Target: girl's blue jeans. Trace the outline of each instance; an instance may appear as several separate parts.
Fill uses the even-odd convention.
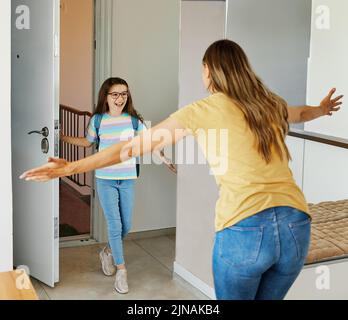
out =
[[[223,300],[280,300],[284,298],[299,274],[305,262],[309,247],[311,225],[309,215],[290,207],[275,207],[263,211],[221,231],[216,233],[213,254],[213,270],[216,298]]]
[[[132,215],[134,204],[134,192],[135,180],[116,180],[98,179],[97,177],[96,181],[98,196],[106,219],[108,230],[108,238],[114,261],[116,265],[120,265],[125,264],[123,250],[123,239],[130,231],[132,224]]]

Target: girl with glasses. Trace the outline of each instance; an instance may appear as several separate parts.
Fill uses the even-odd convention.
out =
[[[96,183],[98,196],[106,219],[108,230],[108,244],[99,254],[103,272],[109,277],[116,273],[115,286],[116,291],[123,294],[128,292],[127,274],[123,252],[123,240],[130,230],[132,223],[132,215],[134,204],[134,192],[135,182],[138,177],[136,159],[132,158],[123,163],[115,164],[96,170]],[[99,152],[123,141],[129,141],[137,134],[143,131],[145,127],[143,118],[134,107],[131,94],[127,82],[120,78],[109,78],[103,84],[99,92],[98,103],[89,123],[86,138],[61,135],[62,141],[75,145],[88,148],[96,144]],[[176,173],[176,167],[164,156],[163,152],[157,152],[157,154],[170,170]]]

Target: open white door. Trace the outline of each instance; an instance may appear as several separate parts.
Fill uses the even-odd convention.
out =
[[[12,0],[12,143],[14,235],[14,266],[24,265],[28,267],[31,276],[52,287],[59,281],[59,185],[57,180],[46,183],[38,183],[26,182],[18,178],[22,172],[28,169],[45,163],[49,156],[54,157],[58,156],[59,90],[59,22],[60,0]]]

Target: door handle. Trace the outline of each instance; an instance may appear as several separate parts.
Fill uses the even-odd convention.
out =
[[[43,135],[44,137],[48,137],[49,135],[49,129],[46,127],[45,127],[40,131],[32,131],[27,134],[29,135],[34,134],[34,133]]]

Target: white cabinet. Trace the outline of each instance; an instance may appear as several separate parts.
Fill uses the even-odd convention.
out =
[[[295,180],[298,186],[302,189],[303,185],[303,171],[304,149],[304,140],[299,138],[288,136],[286,140],[286,143],[290,153],[292,159],[289,164],[291,170],[293,174]]]
[[[303,188],[307,201],[311,203],[317,203],[325,201],[334,201],[348,199],[348,150],[341,148],[310,141],[306,141],[305,144],[304,169],[303,180]]]

